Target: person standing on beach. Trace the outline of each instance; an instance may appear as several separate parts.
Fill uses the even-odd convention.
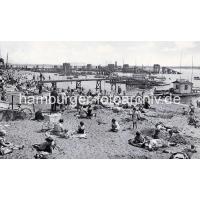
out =
[[[133,107],[132,114],[132,119],[133,125],[133,129],[137,129],[137,123],[138,117],[136,111],[135,107],[134,109]]]
[[[44,80],[43,79],[43,76],[41,72],[39,76],[40,81]]]
[[[66,98],[66,94],[63,88],[60,94],[59,93],[59,98],[60,110],[63,111],[65,110],[65,105],[66,101],[65,103]]]
[[[42,94],[42,84],[39,84],[39,86],[38,84],[39,94]]]
[[[118,87],[118,94],[120,95],[122,91],[121,87],[119,85]]]
[[[195,110],[195,108],[192,102],[193,101],[190,101],[189,112],[190,115],[194,114]]]
[[[56,88],[55,87],[51,93],[51,112],[56,112],[57,101],[58,95]]]

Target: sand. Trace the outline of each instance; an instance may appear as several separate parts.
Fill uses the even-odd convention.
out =
[[[170,157],[170,153],[163,153],[163,149],[151,152],[147,150],[135,147],[128,144],[128,140],[134,137],[136,130],[132,130],[132,124],[130,120],[129,110],[118,113],[114,113],[111,109],[100,109],[96,111],[97,115],[98,116],[91,119],[78,119],[75,115],[77,110],[71,110],[65,111],[63,115],[64,125],[68,130],[76,130],[80,121],[84,121],[87,135],[87,139],[70,138],[68,139],[56,138],[57,147],[49,158],[66,159],[122,159],[130,159],[134,158],[139,159],[161,159],[165,158],[166,159]],[[152,129],[158,121],[163,121],[165,125],[178,127],[181,131],[181,136],[189,143],[185,144],[180,144],[176,147],[170,147],[165,149],[173,152],[182,150],[190,145],[188,144],[194,144],[197,148],[198,152],[194,154],[192,158],[200,158],[200,138],[199,129],[191,126],[187,125],[187,117],[181,115],[181,111],[182,107],[178,105],[153,105],[154,109],[146,112],[146,120],[142,121],[138,123],[138,130],[144,131],[142,130]],[[19,121],[1,122],[2,126],[6,125],[5,129],[7,132],[6,140],[7,140],[15,144],[24,144],[25,148],[22,150],[16,150],[12,153],[4,156],[0,156],[0,158],[16,159],[20,158],[27,159],[33,159],[36,152],[32,147],[33,144],[43,142],[45,138],[45,133],[41,131],[43,122],[39,122],[30,120],[21,120]],[[120,131],[116,133],[109,132],[112,117],[113,118],[117,119],[121,127]],[[200,111],[197,109],[196,113],[200,118]]]

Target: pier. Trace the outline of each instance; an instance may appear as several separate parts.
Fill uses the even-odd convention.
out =
[[[38,82],[43,84],[47,83],[51,83],[55,88],[57,84],[57,83],[62,82],[76,82],[76,89],[80,89],[81,87],[81,83],[87,81],[96,81],[96,90],[101,90],[102,86],[102,84],[101,86],[102,81],[110,80],[110,78],[99,78],[87,79],[89,78],[82,79],[84,78],[80,79],[76,78],[77,79],[73,79],[57,80],[48,80],[40,81]]]
[[[89,81],[95,81],[96,83],[96,90],[100,90],[101,92],[102,86],[102,81],[106,81],[106,82],[111,84],[111,87],[115,89],[116,91],[117,84],[136,85],[156,85],[154,86],[161,84],[160,80],[159,82],[151,80],[150,80],[143,75],[136,75],[133,77],[116,77],[98,78],[78,78],[59,80],[43,80],[37,81],[42,84],[49,83],[51,83],[53,87],[56,87],[58,82],[75,82],[76,84],[76,89],[80,89],[82,86],[82,82]]]

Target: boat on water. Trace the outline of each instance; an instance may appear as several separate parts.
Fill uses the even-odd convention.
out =
[[[177,96],[182,97],[196,96],[200,96],[200,88],[194,87],[193,88],[193,83],[187,80],[183,79],[180,79],[173,82],[172,82],[174,87],[167,90],[154,90],[154,94],[155,96],[159,96],[163,97],[172,95],[173,97]]]
[[[107,80],[106,83],[117,83],[129,85],[136,85],[146,88],[152,88],[154,86],[164,86],[169,85],[171,84],[161,80],[158,80],[150,79],[146,76],[142,74],[135,75],[135,74],[131,77],[124,76],[120,77],[110,77],[110,80]]]

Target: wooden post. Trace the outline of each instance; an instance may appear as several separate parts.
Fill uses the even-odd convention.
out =
[[[35,105],[33,103],[33,111],[35,114]]]
[[[12,95],[12,111],[13,109],[14,99],[14,95]]]

